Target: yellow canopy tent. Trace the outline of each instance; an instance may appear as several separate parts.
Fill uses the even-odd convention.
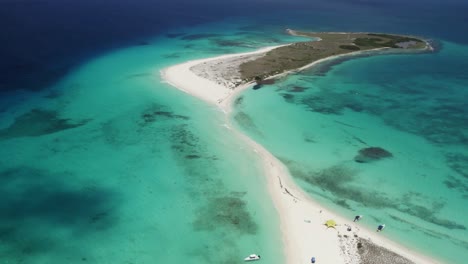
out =
[[[336,226],[336,222],[333,220],[327,220],[325,223],[325,224],[327,227],[328,228],[332,227],[333,228],[337,227]]]

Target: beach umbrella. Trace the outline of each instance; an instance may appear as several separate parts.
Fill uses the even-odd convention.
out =
[[[333,227],[331,228],[335,228],[336,227],[336,223],[335,220],[329,219],[331,220],[327,220],[325,223],[325,224],[327,227],[328,228]]]

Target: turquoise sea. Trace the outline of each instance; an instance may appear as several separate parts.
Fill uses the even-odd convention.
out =
[[[90,21],[73,39],[68,33],[58,38],[61,28],[47,30],[39,26],[57,22],[53,18],[27,22],[36,9],[46,9],[63,21],[77,13],[78,7],[57,9],[37,4],[0,4],[2,14],[13,14],[26,25],[31,25],[32,31],[2,23],[13,36],[0,47],[12,64],[0,68],[4,74],[0,83],[0,206],[0,263],[241,263],[245,256],[257,252],[266,263],[284,263],[278,215],[268,195],[257,156],[225,126],[224,114],[219,110],[164,83],[159,74],[160,69],[188,60],[255,50],[262,47],[306,40],[284,34],[286,28],[314,31],[378,31],[421,35],[434,40],[436,51],[422,54],[382,55],[330,62],[280,79],[273,85],[247,90],[237,102],[232,118],[237,127],[265,147],[287,165],[297,183],[317,201],[351,219],[356,214],[365,215],[361,223],[371,228],[382,222],[387,225],[384,235],[410,248],[440,258],[447,263],[464,263],[468,257],[467,205],[468,191],[468,40],[456,31],[467,26],[463,19],[466,5],[451,0],[444,6],[431,2],[426,7],[393,5],[381,2],[350,4],[338,1],[310,5],[298,0],[286,4],[251,1],[224,5],[208,3],[198,9],[188,10],[175,6],[151,9],[145,5],[140,12],[129,13],[134,6],[98,4],[87,14]],[[359,149],[371,146],[381,147],[391,152],[393,157],[369,163],[354,162]],[[20,37],[14,46],[9,41],[32,32],[42,41],[26,41]],[[99,8],[121,8],[103,19],[99,15]],[[106,25],[118,16],[119,30]],[[62,28],[68,32],[76,27],[71,22]]]
[[[443,43],[444,47],[440,52],[408,55],[384,55],[353,59],[333,65],[325,65],[286,77],[270,86],[248,91],[238,100],[237,111],[233,118],[244,131],[267,148],[287,166],[299,185],[321,203],[342,213],[350,219],[359,214],[365,216],[364,224],[372,230],[381,223],[386,223],[386,232],[381,234],[397,241],[410,248],[456,263],[462,263],[467,254],[468,234],[466,229],[468,189],[466,183],[467,156],[466,133],[468,92],[466,88],[467,80],[459,71],[445,72],[441,81],[440,67],[433,64],[466,68],[467,48],[451,43]],[[361,163],[354,160],[361,148],[380,147],[391,152],[393,157],[367,163]]]

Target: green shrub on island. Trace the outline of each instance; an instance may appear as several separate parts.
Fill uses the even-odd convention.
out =
[[[384,40],[380,38],[358,38],[354,40],[354,44],[358,46],[371,47],[388,47],[392,44],[389,42],[381,42]]]
[[[361,49],[357,46],[353,45],[340,45],[339,48],[347,50],[354,50],[352,51],[356,50],[360,50]]]
[[[423,43],[423,41],[419,39],[403,36],[383,34],[378,34],[370,33],[366,35],[373,37],[367,38],[358,38],[354,40],[354,44],[358,46],[370,47],[377,48],[381,47],[396,48],[403,48],[398,44],[411,42],[418,43]]]
[[[372,33],[367,34],[370,36],[374,36],[381,37],[394,40],[398,42],[402,42],[413,41],[422,43],[423,41],[419,39],[410,37],[394,35],[384,34]]]
[[[245,82],[255,81],[258,85],[265,84],[263,80],[275,75],[300,68],[319,60],[330,57],[359,51],[363,51],[384,48],[390,48],[412,50],[422,50],[426,48],[426,43],[422,40],[408,36],[383,34],[361,33],[345,33],[323,32],[313,33],[295,31],[294,35],[307,36],[319,40],[294,43],[290,45],[282,46],[269,51],[263,56],[253,60],[246,61],[239,66],[239,72],[244,83]]]

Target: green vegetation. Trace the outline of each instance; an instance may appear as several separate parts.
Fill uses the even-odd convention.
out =
[[[339,47],[342,49],[349,50],[354,50],[352,51],[360,50],[360,48],[358,46],[354,45],[340,45]]]
[[[298,32],[294,31],[295,35],[306,36],[321,39],[317,41],[301,42],[273,49],[264,56],[255,60],[246,62],[240,65],[240,70],[241,76],[244,82],[249,82],[258,79],[262,80],[268,77],[291,70],[298,69],[318,60],[332,56],[345,54],[358,51],[363,51],[376,49],[389,48],[407,50],[421,50],[426,48],[426,44],[423,40],[413,37],[398,35],[367,33],[316,33]]]
[[[390,47],[392,46],[388,46],[388,42],[383,41],[381,38],[357,38],[354,42],[355,45],[362,46],[379,47]]]
[[[425,42],[420,39],[415,38],[406,36],[396,35],[384,34],[370,33],[367,35],[371,36],[375,36],[390,39],[394,40],[398,42],[412,41],[419,42]]]
[[[381,47],[398,48],[402,48],[401,44],[407,44],[409,43],[418,44],[424,43],[422,40],[410,37],[404,36],[393,35],[383,34],[375,34],[371,33],[367,35],[372,37],[364,37],[358,38],[354,40],[354,44],[360,46],[366,46],[378,48]]]

